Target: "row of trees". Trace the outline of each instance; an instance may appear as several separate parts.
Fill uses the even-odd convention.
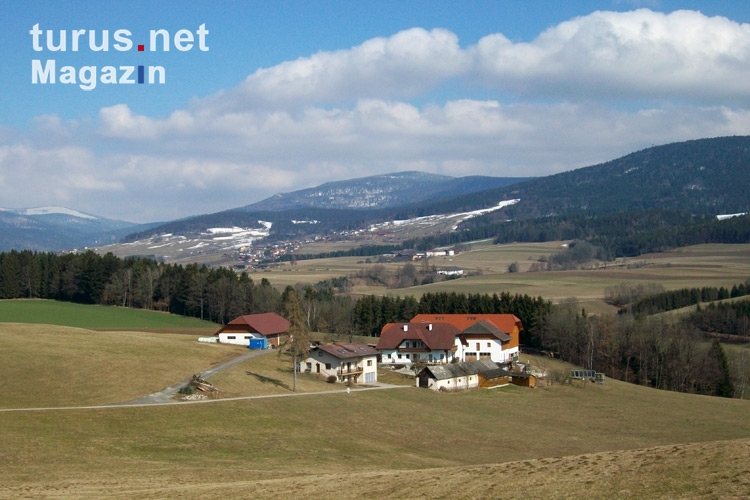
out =
[[[746,358],[733,370],[721,344],[714,342],[707,348],[700,331],[688,322],[668,323],[661,319],[636,320],[631,316],[588,316],[573,300],[554,307],[539,326],[538,333],[542,345],[563,359],[586,368],[606,373],[608,377],[661,389],[729,397],[744,394],[745,387],[743,374],[747,373],[749,366]],[[743,381],[736,387],[734,381]]]
[[[354,306],[353,319],[356,330],[367,335],[378,336],[383,326],[390,322],[406,322],[418,314],[515,314],[523,322],[522,342],[538,345],[538,337],[535,333],[539,322],[552,310],[552,303],[539,297],[534,298],[527,295],[513,294],[506,292],[491,294],[468,294],[452,292],[424,293],[419,300],[412,297],[365,296],[359,299]]]
[[[730,289],[723,287],[701,287],[686,288],[669,291],[664,291],[646,296],[622,306],[618,311],[619,314],[651,315],[698,304],[733,298],[741,297],[750,294],[750,279],[743,284],[735,285]]]
[[[212,321],[223,324],[240,314],[280,310],[280,293],[264,278],[258,285],[246,274],[238,275],[229,269],[213,268],[191,264],[186,266],[158,263],[152,260],[131,258],[121,259],[110,254],[102,256],[91,251],[78,254],[59,255],[26,251],[0,253],[0,299],[27,298],[40,298],[91,304],[97,304],[160,310]]]
[[[747,338],[750,337],[750,301],[744,300],[739,302],[727,303],[711,303],[705,308],[699,308],[688,316],[687,321],[693,326],[703,332],[710,334],[734,335]]]

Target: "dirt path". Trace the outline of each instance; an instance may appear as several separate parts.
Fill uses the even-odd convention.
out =
[[[5,412],[48,411],[115,408],[153,406],[220,403],[219,402],[288,397],[357,392],[388,389],[409,388],[413,386],[383,384],[379,382],[363,387],[338,389],[334,390],[304,393],[296,392],[266,395],[187,401],[174,400],[173,396],[191,381],[192,377],[179,383],[152,394],[133,400],[125,402],[100,405],[61,407],[15,408],[0,409],[0,413]],[[213,367],[197,374],[200,378],[206,379],[224,370],[257,356],[273,352],[269,350],[254,350]]]
[[[160,404],[175,403],[176,401],[172,399],[179,390],[190,383],[191,377],[177,384],[166,388],[161,391],[130,401],[117,404],[120,405],[133,405],[137,406],[153,404]],[[212,376],[220,372],[257,356],[272,352],[271,350],[252,350],[247,353],[215,366],[197,374],[202,379],[207,380]]]

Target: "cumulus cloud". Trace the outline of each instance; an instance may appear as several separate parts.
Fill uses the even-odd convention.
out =
[[[459,47],[457,35],[444,29],[427,30],[420,28],[413,28],[388,37],[373,38],[351,49],[329,52],[321,52],[271,67],[259,69],[248,77],[239,87],[219,97],[218,102],[240,107],[286,106],[315,102],[338,102],[370,97],[410,97],[426,91],[448,78],[465,73],[470,61],[469,55]],[[210,99],[212,105],[217,105],[217,100]]]
[[[597,12],[565,22],[546,31],[530,43],[512,43],[500,33],[486,36],[471,50],[475,57],[474,69],[485,84],[531,96],[553,96],[569,98],[596,98],[603,97],[616,99],[695,98],[706,101],[748,98],[750,89],[745,83],[750,77],[750,25],[737,23],[722,17],[708,17],[698,12],[680,11],[666,14],[641,9],[633,12]]]
[[[530,42],[512,42],[501,34],[487,35],[475,45],[463,48],[452,32],[417,28],[367,41],[351,49],[319,53],[256,71],[237,87],[193,102],[163,119],[134,113],[125,103],[101,109],[95,124],[85,127],[42,116],[33,125],[40,132],[18,140],[15,133],[0,135],[0,195],[8,207],[68,202],[87,212],[137,221],[162,220],[241,206],[271,195],[331,181],[411,169],[450,175],[532,176],[549,174],[605,161],[651,145],[702,137],[750,134],[750,112],[747,107],[750,48],[750,26],[687,11],[663,14],[644,9],[626,13],[598,12],[553,26]],[[440,98],[439,88],[451,80],[466,94],[457,98]]]

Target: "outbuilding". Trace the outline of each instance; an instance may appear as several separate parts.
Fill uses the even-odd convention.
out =
[[[252,343],[256,348],[265,342],[264,347],[278,347],[287,333],[291,325],[290,321],[275,313],[263,313],[239,316],[225,325],[215,334],[221,343],[235,344],[250,347]]]

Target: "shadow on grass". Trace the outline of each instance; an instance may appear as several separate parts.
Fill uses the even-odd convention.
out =
[[[254,377],[262,383],[270,383],[278,387],[284,388],[288,390],[292,389],[285,383],[279,380],[259,374],[248,371],[246,371],[246,374]]]

